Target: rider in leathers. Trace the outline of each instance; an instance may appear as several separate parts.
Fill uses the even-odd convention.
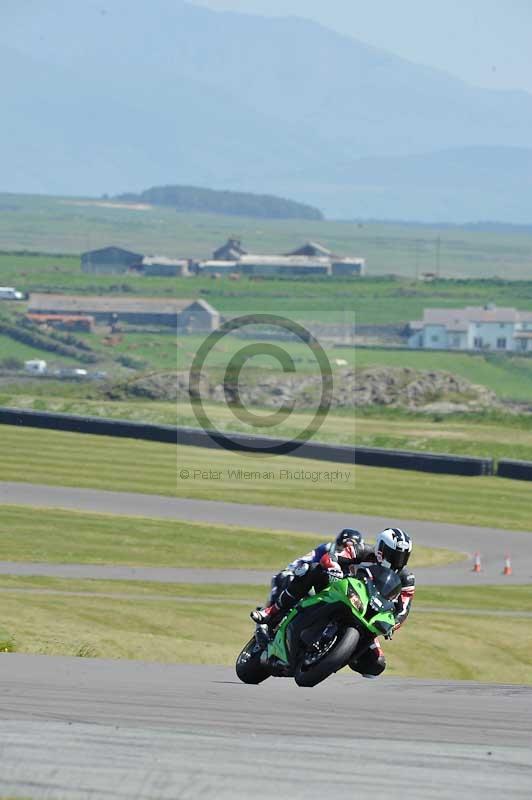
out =
[[[270,602],[265,608],[251,612],[252,619],[264,630],[275,627],[291,608],[313,589],[317,592],[322,591],[331,581],[353,574],[358,568],[380,562],[398,573],[402,588],[395,602],[395,631],[399,629],[407,619],[415,590],[415,575],[406,567],[412,548],[412,540],[407,533],[398,528],[389,528],[378,534],[374,548],[366,545],[361,534],[353,529],[343,529],[334,541],[320,545],[314,550],[290,564],[273,578]],[[385,657],[376,637],[367,650],[355,661],[348,663],[352,669],[368,678],[374,678],[381,674],[386,666]]]

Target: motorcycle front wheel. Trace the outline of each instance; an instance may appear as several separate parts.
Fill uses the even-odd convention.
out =
[[[272,675],[268,668],[261,663],[261,658],[262,648],[253,637],[244,647],[238,657],[236,663],[236,673],[240,680],[247,684],[259,684]]]
[[[306,666],[303,659],[298,666],[295,672],[294,678],[298,686],[303,687],[311,687],[315,686],[337,671],[345,666],[358,645],[360,634],[356,629],[349,627],[340,634],[336,643],[320,660],[310,666]]]

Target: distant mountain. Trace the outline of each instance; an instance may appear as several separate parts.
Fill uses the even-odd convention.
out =
[[[312,202],[319,199],[326,209],[334,203],[349,218],[357,217],[427,221],[432,220],[460,223],[486,220],[510,223],[532,224],[532,149],[499,147],[467,147],[413,156],[364,158],[354,161],[335,175],[334,187],[321,187],[317,192],[311,185],[306,192],[303,187],[300,193]],[[357,208],[356,214],[348,213],[352,208]]]
[[[2,190],[78,194],[118,193],[127,185],[137,190],[146,185],[174,183],[289,196],[323,207],[330,216],[413,216],[425,220],[437,219],[448,210],[453,221],[488,218],[519,222],[532,220],[531,185],[518,177],[525,172],[532,120],[532,94],[477,89],[441,71],[423,67],[296,17],[277,19],[209,10],[176,0],[153,0],[149,4],[118,0],[84,0],[83,4],[51,0],[26,0],[0,12],[0,77],[4,114],[0,132]]]
[[[229,191],[217,191],[204,188],[181,186],[164,186],[162,187],[153,187],[138,194],[129,193],[118,195],[116,199],[160,205],[172,207],[181,212],[204,212],[269,219],[294,219],[323,220],[323,214],[316,208],[289,200],[273,196]]]

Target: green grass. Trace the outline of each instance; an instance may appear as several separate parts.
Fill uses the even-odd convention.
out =
[[[13,637],[9,634],[2,628],[0,628],[0,653],[11,652],[15,651],[15,643]]]
[[[0,334],[0,361],[9,357],[18,359],[22,361],[37,358],[43,358],[49,362],[51,361],[50,357],[52,356],[52,360],[57,360],[57,356],[49,352],[14,340],[4,334]],[[59,361],[69,363],[73,360],[65,357],[59,357]]]
[[[210,565],[220,568],[252,568],[265,570],[279,568],[316,544],[316,537],[302,534],[287,534],[225,526],[209,526],[187,522],[80,513],[65,511],[39,509],[38,514],[24,507],[0,506],[0,560],[98,564],[113,564],[135,566],[198,567],[198,553],[201,552],[201,566]]]
[[[179,521],[41,509],[35,510],[22,506],[0,506],[0,561],[18,561],[146,566],[222,568],[239,569],[280,570],[293,559],[314,548],[321,540],[317,535],[250,529],[234,526],[204,524]],[[462,555],[442,548],[430,549],[419,545],[412,562],[414,566],[429,566],[445,564],[461,559]],[[322,539],[329,539],[335,531],[324,531]],[[201,562],[197,561],[201,552]]]
[[[496,520],[498,527],[526,530],[530,528],[531,483],[492,477],[472,478],[366,467],[340,467],[345,477],[341,480],[314,480],[319,474],[338,470],[337,465],[285,457],[258,458],[220,451],[166,445],[139,441],[0,426],[1,457],[0,464],[0,480],[6,480],[178,496],[200,499],[253,503],[319,510],[341,511],[353,513],[489,526]],[[229,474],[229,470],[273,471],[273,479],[249,479]],[[208,472],[209,468],[220,475],[210,478],[197,474],[194,478],[194,471]],[[192,476],[187,479],[179,476],[181,469],[188,469]],[[302,480],[296,473],[301,470],[311,473]]]
[[[239,589],[227,589],[222,603],[177,602],[170,596],[157,598],[140,596],[138,587],[120,584],[113,597],[95,594],[79,596],[79,581],[68,581],[72,591],[66,595],[44,594],[37,590],[18,591],[13,587],[1,591],[3,624],[11,631],[18,652],[93,657],[138,659],[163,662],[234,664],[236,655],[250,635],[252,627]],[[391,675],[443,679],[469,679],[510,683],[530,683],[532,672],[532,630],[523,621],[491,616],[488,609],[483,619],[476,614],[473,621],[466,616],[437,613],[415,614],[415,605],[407,624],[391,641],[384,644]],[[488,608],[493,587],[477,587],[475,591],[475,605]],[[190,588],[167,586],[165,591],[177,598]],[[501,642],[519,641],[519,647],[501,647]],[[253,599],[257,590],[246,587]],[[232,603],[229,598],[233,592],[239,599]]]
[[[496,611],[517,611],[532,612],[532,585],[506,585],[485,586],[480,588],[475,586],[422,586],[416,589],[415,604],[423,606],[452,608],[463,609],[481,609],[485,612]]]
[[[414,607],[408,621],[391,642],[386,642],[384,646],[389,667],[389,675],[446,680],[472,680],[486,682],[530,684],[532,680],[532,627],[529,620],[495,617],[486,612],[484,617],[475,616],[471,618],[450,613],[426,613],[415,615]],[[489,593],[489,589],[476,589],[479,606]],[[518,647],[509,646],[514,642],[518,642]]]

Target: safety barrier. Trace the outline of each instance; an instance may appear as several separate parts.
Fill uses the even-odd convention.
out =
[[[227,435],[191,428],[149,424],[139,422],[26,410],[0,408],[0,424],[97,435],[139,439],[157,442],[216,449],[223,447],[238,452],[272,452],[282,455],[293,455],[302,458],[346,464],[353,464],[467,476],[492,475],[494,470],[492,459],[341,445],[306,442],[294,449],[292,443],[281,439],[232,433]]]
[[[497,475],[501,477],[520,480],[532,480],[532,462],[503,459],[498,462],[497,471]]]
[[[174,426],[152,425],[138,422],[46,412],[0,408],[0,424],[5,424],[78,433],[140,439],[159,442],[177,443],[177,430]]]

